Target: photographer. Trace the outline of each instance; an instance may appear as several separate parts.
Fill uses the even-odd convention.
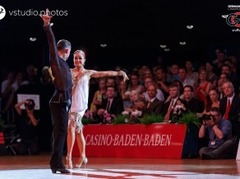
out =
[[[35,103],[33,99],[28,99],[26,100],[15,104],[15,108],[18,115],[17,117],[16,115],[16,123],[20,137],[17,141],[19,142],[17,148],[17,153],[21,155],[31,154],[35,155],[39,153],[38,140],[37,125],[38,127],[38,118],[37,120],[36,115],[34,112]],[[25,108],[21,109],[21,107],[23,104]]]
[[[229,158],[232,151],[231,151],[233,147],[232,132],[232,126],[230,121],[226,120],[223,119],[220,113],[219,108],[215,107],[214,107],[210,109],[210,114],[204,114],[202,118],[202,126],[200,127],[199,134],[199,138],[202,138],[206,136],[206,132],[208,132],[209,141],[208,143],[208,147],[202,147],[199,152],[201,159],[212,159]]]

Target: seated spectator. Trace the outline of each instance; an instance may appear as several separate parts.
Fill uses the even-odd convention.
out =
[[[232,129],[233,135],[238,137],[239,139],[240,137],[240,123],[239,119],[240,109],[240,98],[239,96],[235,94],[234,87],[232,83],[233,82],[228,81],[223,83],[222,88],[225,97],[223,97],[220,101],[220,112],[224,119],[229,120],[232,124]]]
[[[207,103],[205,111],[207,112],[213,107],[218,107],[218,108],[220,107],[219,92],[216,88],[212,88],[211,90],[210,88],[209,94],[207,96]]]
[[[128,81],[120,80],[119,82],[118,91],[120,96],[123,101],[124,105],[124,109],[132,105],[132,102],[130,100],[130,95],[129,97],[130,91],[128,89]]]
[[[171,85],[177,85],[179,89],[179,93],[181,97],[183,93],[183,85],[181,81],[179,80],[174,80]]]
[[[166,76],[166,78],[167,82],[171,84],[173,81],[178,80],[179,80],[178,74],[179,66],[179,65],[174,63],[174,64],[171,65]]]
[[[181,82],[183,86],[183,87],[187,85],[189,85],[193,87],[194,87],[196,83],[193,79],[187,78],[187,71],[184,67],[180,67],[178,71],[178,75],[179,79]]]
[[[155,85],[155,83],[152,78],[148,77],[146,78],[145,78],[144,82],[144,86],[146,91],[144,93],[143,91],[143,96],[146,101],[149,101],[149,96],[147,90],[150,85]],[[162,91],[162,90],[157,88],[157,90],[156,88],[157,92],[156,96],[158,100],[162,101],[166,100],[164,99],[164,95]]]
[[[235,91],[235,92],[238,96],[239,92],[239,74],[236,74],[238,73],[232,71],[233,67],[232,68],[233,64],[231,63],[232,62],[228,60],[224,62],[227,64],[223,64],[221,67],[221,73],[226,73],[228,75],[229,81],[231,81],[234,87]]]
[[[144,92],[144,87],[140,82],[139,76],[135,73],[133,73],[130,75],[130,79],[128,89],[130,91],[135,90],[139,92],[140,94]]]
[[[23,155],[30,154],[35,155],[39,153],[38,139],[38,135],[37,128],[39,122],[37,116],[34,112],[35,103],[33,99],[28,99],[26,100],[15,104],[15,108],[18,115],[16,120],[18,125],[20,138],[20,142],[18,144],[17,150],[17,154]],[[20,109],[22,105],[24,105],[24,109]]]
[[[183,100],[188,111],[195,113],[202,113],[204,110],[204,105],[203,101],[199,100],[194,97],[194,88],[192,86],[188,85],[187,84],[184,88],[183,96]]]
[[[188,111],[188,110],[185,105],[183,100],[179,98],[180,99],[177,99],[176,103],[173,109],[173,112],[172,117],[170,123],[175,123],[177,122],[182,118],[183,114],[187,113]]]
[[[212,85],[212,87],[217,87],[217,83],[218,77],[214,71],[214,65],[210,62],[206,62],[205,67],[207,74],[209,82],[210,81]]]
[[[132,105],[126,108],[123,109],[125,110],[121,113],[124,115],[128,115],[131,116],[133,112],[133,114],[138,114],[137,118],[142,116],[144,112],[146,107],[146,103],[145,99],[141,98],[141,97],[138,91],[134,90],[133,89],[130,93],[130,100],[132,104]]]
[[[162,113],[164,117],[164,121],[168,123],[172,121],[171,120],[173,116],[173,108],[175,107],[176,103],[176,102],[180,97],[180,89],[178,85],[174,84],[172,84],[169,88],[169,96],[167,102],[166,100],[163,107],[163,111]]]
[[[185,66],[187,74],[187,77],[186,78],[194,80],[195,85],[196,84],[198,79],[198,73],[195,71],[194,70],[193,62],[190,60],[186,60],[185,62]]]
[[[97,110],[97,114],[96,116],[97,120],[101,123],[111,123],[111,120],[117,115],[122,113],[123,109],[123,103],[122,99],[118,96],[116,95],[117,93],[116,88],[113,86],[107,86],[106,91],[106,99],[104,99],[103,98],[102,103],[100,106]],[[108,113],[111,117],[111,119],[106,119],[106,115],[108,115]]]
[[[90,110],[92,113],[96,113],[96,111],[99,105],[100,106],[102,103],[102,99],[105,98],[106,84],[106,78],[100,78],[98,82],[98,88],[94,93],[94,95],[90,106]]]
[[[209,91],[212,87],[212,86],[211,82],[208,81],[207,74],[206,70],[203,69],[199,71],[199,83],[196,85],[195,90],[196,98],[200,100],[203,100],[204,101],[204,105],[206,106],[207,100],[207,96],[209,92]]]
[[[213,159],[228,158],[231,153],[232,153],[232,149],[234,144],[234,141],[232,137],[232,126],[230,121],[222,118],[219,108],[214,107],[210,109],[210,113],[208,114],[203,115],[202,120],[202,126],[200,127],[199,134],[199,138],[201,138],[205,137],[206,133],[208,133],[209,140],[208,145],[207,147],[202,147],[199,152],[201,159]]]
[[[163,108],[163,101],[160,101],[157,97],[157,86],[153,84],[150,84],[147,89],[147,91],[146,91],[149,98],[147,102],[146,110],[145,111],[146,114],[160,114],[162,112]]]
[[[221,100],[224,96],[222,86],[224,82],[229,81],[228,75],[225,73],[221,73],[217,82],[217,88],[219,92],[219,97]]]
[[[159,89],[163,92],[164,96],[164,99],[166,99],[168,95],[168,86],[170,86],[170,82],[169,84],[166,80],[166,73],[164,69],[160,67],[157,67],[154,71],[155,76],[155,80],[158,86],[158,90]]]

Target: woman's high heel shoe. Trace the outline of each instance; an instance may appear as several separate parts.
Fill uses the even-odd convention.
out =
[[[82,158],[79,163],[76,164],[76,168],[80,168],[83,164],[86,169],[86,166],[87,162],[88,164],[88,160],[85,156],[85,158]]]
[[[66,168],[69,169],[73,169],[72,159],[70,157],[66,157]]]

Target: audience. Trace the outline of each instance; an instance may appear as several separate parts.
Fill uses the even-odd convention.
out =
[[[135,116],[142,117],[146,114],[162,114],[166,123],[172,123],[174,120],[174,115],[178,113],[177,109],[184,110],[181,112],[192,112],[197,114],[199,118],[207,114],[213,113],[215,115],[216,111],[210,111],[219,107],[221,118],[219,121],[225,120],[231,123],[232,136],[240,139],[240,124],[239,120],[240,108],[239,87],[238,66],[237,59],[232,57],[226,58],[224,53],[216,51],[216,59],[200,62],[198,66],[193,67],[194,61],[187,60],[183,63],[173,63],[167,71],[163,69],[167,69],[164,63],[151,67],[150,64],[141,66],[137,64],[133,69],[129,69],[130,75],[130,81],[124,82],[119,79],[113,78],[100,79],[89,85],[92,94],[91,101],[88,112],[94,113],[98,123],[111,123],[105,119],[108,112],[113,117],[120,114],[127,114],[133,117]],[[40,102],[41,108],[39,117],[42,121],[37,126],[44,130],[44,126],[48,126],[50,113],[47,106],[50,97],[49,94],[53,87],[52,80],[48,72],[48,66],[42,67],[42,78],[37,75],[38,69],[31,64],[26,67],[26,75],[20,71],[16,70],[9,70],[8,74],[1,82],[1,112],[3,120],[15,124],[15,122],[6,120],[11,112],[13,118],[19,122],[18,116],[13,113],[16,100],[16,95],[20,93],[26,94],[33,91],[40,95]],[[50,140],[49,132],[38,135],[42,142],[41,144]],[[201,154],[201,158],[219,158],[211,154]],[[111,99],[110,109],[108,105],[108,99]],[[214,115],[212,121],[217,121]],[[235,150],[237,145],[235,142],[234,146]],[[227,105],[230,100],[230,107]],[[48,132],[52,129],[48,127]],[[207,130],[205,134],[209,135]]]

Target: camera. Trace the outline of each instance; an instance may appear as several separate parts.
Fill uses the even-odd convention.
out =
[[[35,104],[34,100],[30,99],[25,100],[29,102],[26,104],[25,105],[26,108],[30,110],[33,110],[35,106]]]
[[[202,116],[202,120],[212,120],[213,118],[213,116],[211,115],[205,114]]]

